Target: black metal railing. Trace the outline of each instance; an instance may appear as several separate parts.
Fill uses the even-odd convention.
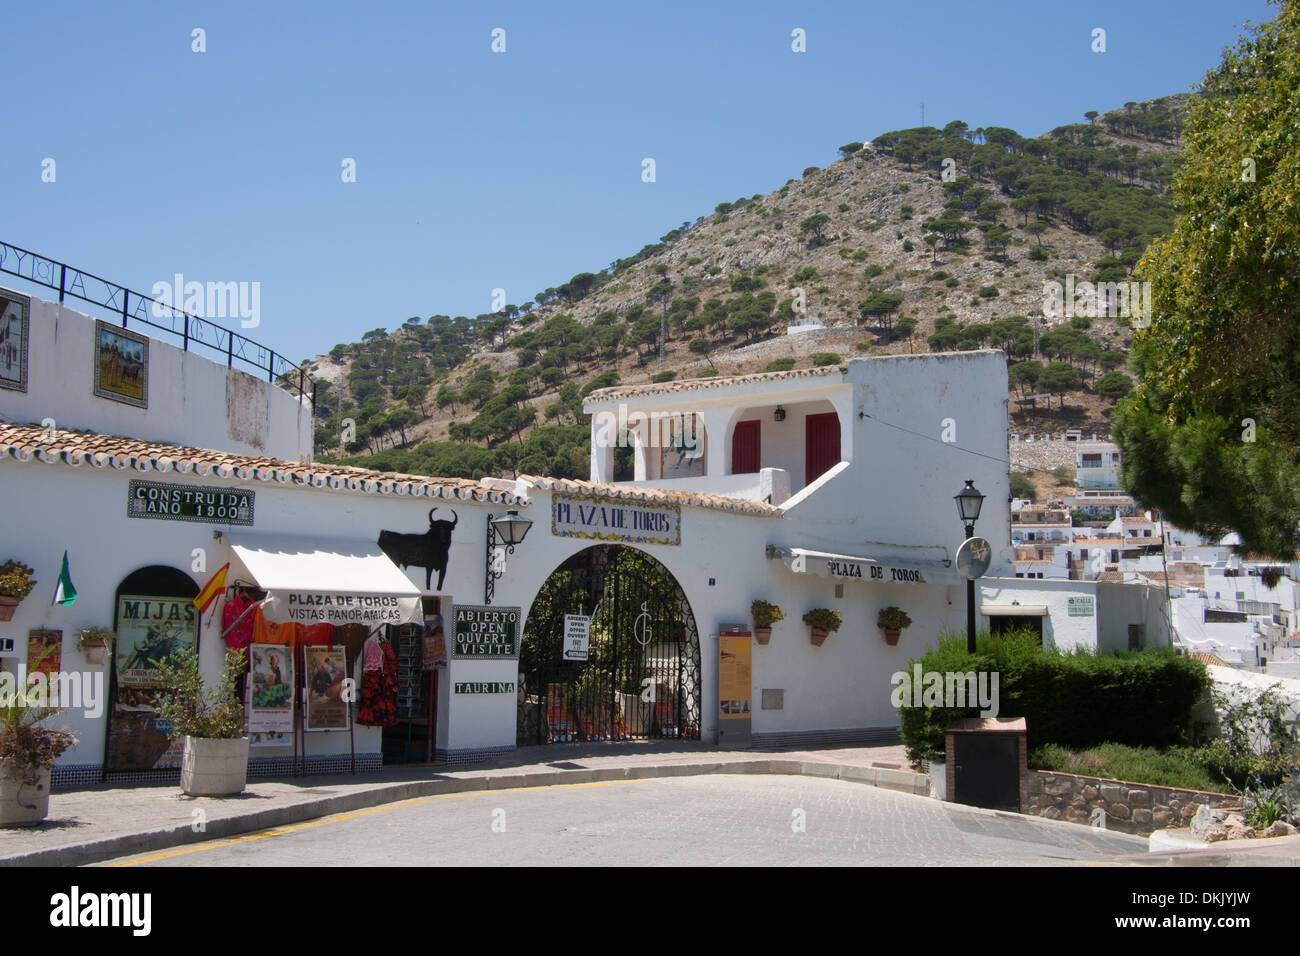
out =
[[[228,367],[233,368],[237,362],[267,376],[267,380],[302,397],[313,397],[313,383],[306,374],[306,370],[273,350],[215,322],[52,259],[0,240],[0,271],[58,292],[60,305],[70,297],[108,311],[122,327],[143,326],[169,334],[180,342],[184,351],[203,349],[225,358]],[[178,300],[184,290],[174,290]]]

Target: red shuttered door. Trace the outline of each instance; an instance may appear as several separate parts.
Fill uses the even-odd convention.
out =
[[[761,421],[756,419],[738,422],[735,427],[733,435],[732,461],[731,474],[757,473],[760,469],[761,451],[760,441],[761,429]]]
[[[806,416],[806,438],[805,485],[811,483],[840,461],[840,427],[837,413],[814,414]]]

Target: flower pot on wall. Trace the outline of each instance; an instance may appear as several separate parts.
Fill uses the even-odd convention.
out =
[[[767,645],[771,638],[772,628],[768,627],[756,627],[754,630],[754,636],[757,642],[762,645]]]
[[[35,784],[25,783],[21,769],[8,761],[2,761],[0,765],[0,827],[32,826],[43,821],[48,813],[51,772],[50,766],[39,769]]]
[[[11,621],[13,617],[17,607],[20,602],[16,599],[5,596],[0,596],[0,621]]]
[[[197,796],[222,796],[238,794],[245,790],[250,739],[246,737],[231,739],[216,739],[185,736],[181,780],[181,789],[185,794]]]
[[[885,637],[886,643],[891,646],[895,646],[898,644],[901,634],[901,630],[894,628],[886,628],[888,629],[883,629]]]
[[[812,627],[810,635],[811,643],[815,646],[821,646],[828,636],[828,631],[822,628]]]

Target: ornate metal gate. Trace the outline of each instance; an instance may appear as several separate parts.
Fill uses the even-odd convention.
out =
[[[642,552],[625,546],[605,545],[588,548],[570,558],[547,579],[530,610],[523,633],[520,666],[524,691],[519,710],[518,739],[520,744],[574,741],[677,737],[699,739],[702,701],[699,639],[694,619],[682,588],[663,565]],[[564,660],[565,616],[569,614],[591,616],[588,660]]]

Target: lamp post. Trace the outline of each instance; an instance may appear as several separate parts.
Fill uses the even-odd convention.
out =
[[[495,581],[504,574],[505,556],[514,553],[515,547],[523,541],[533,522],[529,519],[520,517],[516,510],[510,510],[503,516],[498,517],[491,514],[487,516],[485,587],[484,605],[490,605],[494,595]],[[498,545],[504,547],[505,551],[500,562],[494,560],[495,552]]]
[[[966,539],[974,538],[974,526],[979,516],[985,496],[974,487],[973,480],[966,480],[965,487],[954,497],[960,517],[964,525]],[[966,583],[967,591],[967,638],[968,652],[973,654],[976,649],[976,636],[974,591],[975,583],[973,578],[968,578]]]

